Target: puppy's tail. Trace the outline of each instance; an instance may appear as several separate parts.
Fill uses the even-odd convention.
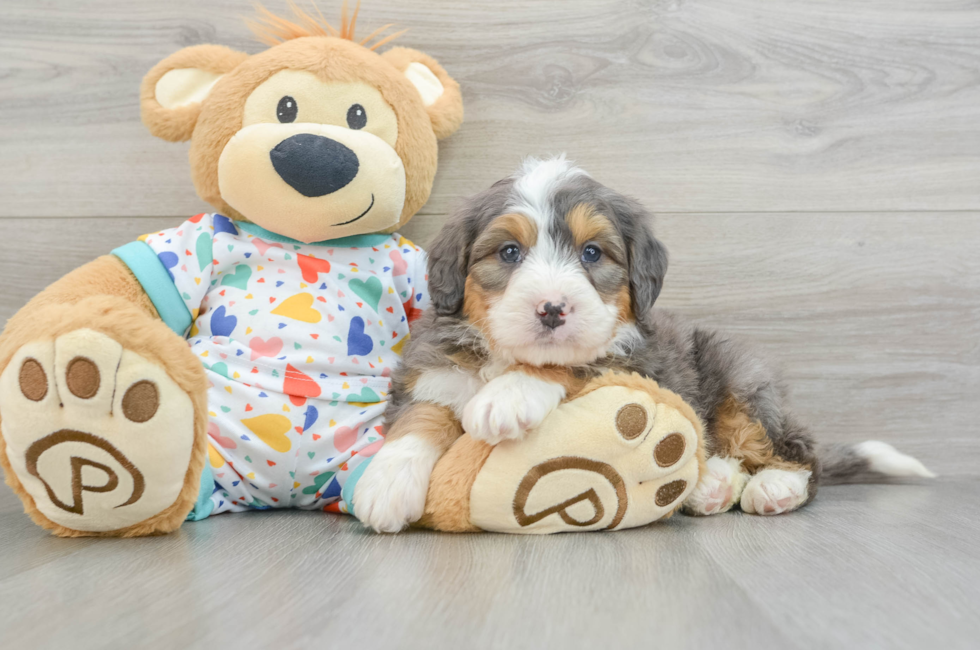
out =
[[[937,476],[915,458],[900,452],[887,443],[879,441],[867,441],[852,445],[828,445],[817,450],[822,467],[820,481],[821,485],[829,485],[851,483],[872,483],[887,482],[888,479],[913,477],[932,478]]]

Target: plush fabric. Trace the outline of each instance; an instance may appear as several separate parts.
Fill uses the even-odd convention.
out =
[[[248,96],[258,85],[280,70],[299,69],[311,72],[324,81],[363,82],[377,88],[398,117],[398,139],[394,148],[405,167],[405,201],[398,222],[388,228],[393,231],[405,223],[428,199],[438,162],[436,124],[440,125],[440,133],[445,137],[452,133],[462,120],[462,109],[425,107],[418,92],[408,79],[381,56],[349,41],[328,37],[306,37],[287,42],[252,57],[219,81],[202,110],[195,129],[190,152],[193,179],[199,195],[223,213],[236,219],[248,219],[222,197],[218,179],[218,161],[225,146],[241,128],[243,107]],[[430,121],[430,113],[433,109],[440,117],[438,124]],[[452,117],[442,120],[444,114]]]
[[[418,525],[451,532],[487,531],[541,534],[572,531],[615,530],[641,526],[673,514],[696,485],[704,461],[703,426],[691,408],[675,394],[660,388],[654,381],[637,376],[610,373],[589,383],[577,397],[563,404],[521,441],[506,441],[492,447],[463,434],[437,464],[431,478],[425,513]]]
[[[157,87],[162,78],[169,73],[180,70],[205,72],[222,75],[232,70],[248,58],[247,54],[219,45],[199,45],[186,48],[165,59],[152,68],[143,79],[140,92],[142,121],[152,134],[162,139],[173,142],[185,141],[191,138],[201,110],[201,103],[197,102],[168,107],[161,106],[157,96]],[[197,75],[184,79],[188,83],[208,84],[207,76]],[[185,89],[188,94],[193,93],[191,89]]]
[[[197,485],[197,476],[187,476],[195,448],[195,412],[191,397],[158,365],[94,328],[78,328],[50,340],[38,340],[21,347],[0,378],[0,408],[7,461],[41,516],[57,525],[86,532],[99,533],[142,527],[178,502],[185,515],[189,505],[183,491]],[[17,400],[19,365],[23,358],[39,361],[45,368],[51,388],[41,401]]]
[[[442,87],[442,93],[430,103],[425,106],[437,138],[443,139],[453,134],[462,124],[464,113],[461,90],[459,85],[435,59],[422,52],[408,48],[393,47],[381,56],[399,71],[405,72],[414,64],[421,64],[435,75]]]
[[[310,349],[346,335],[350,354],[367,349],[368,332],[378,331],[377,347],[396,359],[408,337],[407,324],[418,311],[427,276],[400,253],[410,242],[390,233],[409,220],[427,200],[437,168],[437,139],[451,135],[463,118],[458,85],[428,56],[405,48],[387,58],[373,51],[399,35],[378,32],[354,42],[356,15],[336,29],[301,11],[295,23],[263,10],[264,26],[257,29],[273,47],[252,56],[217,45],[196,45],[180,50],[150,69],[140,90],[142,120],[152,134],[168,141],[190,140],[191,178],[201,197],[232,219],[215,217],[193,242],[182,239],[186,230],[199,228],[200,214],[167,238],[181,247],[152,249],[145,241],[134,242],[67,275],[34,298],[10,320],[0,339],[0,461],[5,477],[35,522],[61,536],[135,536],[165,533],[215,512],[214,489],[225,460],[209,440],[209,413],[225,412],[214,395],[248,387],[256,401],[270,396],[258,384],[209,382],[201,361],[183,338],[201,332],[195,321],[232,323],[222,309],[243,309],[247,296],[228,297],[226,293],[259,281],[280,329],[258,342],[246,331],[235,333],[261,354],[275,337],[307,363]],[[282,388],[277,409],[300,419],[289,423],[290,435],[318,439],[310,386],[328,377],[340,387],[353,375],[327,355],[316,380],[297,370],[269,371]],[[305,288],[333,306],[324,319],[346,326],[336,333],[306,332],[282,314]],[[305,242],[352,250],[328,281],[315,277],[329,262],[313,253],[298,255]],[[265,490],[295,487],[334,499],[325,509],[337,508],[340,490],[317,480],[306,486],[298,481],[270,481]],[[387,385],[389,357],[373,352],[356,359],[357,369]],[[297,278],[270,277],[269,248],[281,253],[283,265],[298,265]],[[344,399],[354,431],[368,424],[356,420],[370,396],[365,385],[355,399]],[[381,305],[375,274],[414,278],[402,288],[388,287]],[[211,249],[212,238],[239,231],[233,220],[247,232],[240,241],[223,241],[221,254]],[[210,312],[210,304],[188,305],[211,289],[228,303]],[[344,445],[350,460],[380,447],[380,438],[361,446]],[[325,396],[321,426],[338,434],[327,412],[338,395]],[[211,378],[229,379],[215,370],[222,362],[209,361]],[[250,400],[239,399],[243,415],[255,409]],[[377,400],[370,418],[378,419],[384,402]],[[216,443],[238,444],[212,430]],[[357,467],[341,462],[340,473]],[[263,458],[270,469],[280,461]]]
[[[184,473],[183,486],[172,504],[157,514],[133,525],[112,531],[78,530],[55,523],[41,512],[12,469],[7,453],[7,444],[0,434],[0,459],[6,482],[22,500],[26,511],[37,524],[61,536],[138,536],[166,533],[179,527],[196,500],[199,490],[199,478],[205,461],[207,408],[205,371],[181,338],[173,333],[158,317],[153,305],[132,274],[117,257],[105,256],[74,271],[52,285],[33,299],[9,321],[0,340],[0,367],[6,369],[14,355],[25,345],[38,341],[49,341],[84,328],[107,335],[127,349],[162,368],[189,398],[193,408],[193,438],[191,454]],[[0,400],[0,432],[6,429],[2,415],[6,404]]]
[[[336,498],[351,474],[382,445],[381,431],[392,370],[396,365],[412,319],[426,307],[425,260],[420,249],[396,235],[364,236],[305,245],[267,240],[262,230],[251,233],[221,215],[203,214],[175,227],[146,235],[139,244],[171,265],[165,280],[181,302],[180,307],[196,315],[189,337],[190,351],[205,364],[209,383],[209,463],[214,478],[209,514],[275,507],[347,511],[347,503]],[[366,255],[361,243],[371,243]],[[254,224],[239,224],[255,230]]]

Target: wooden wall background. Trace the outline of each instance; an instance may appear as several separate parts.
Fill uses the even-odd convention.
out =
[[[974,0],[701,0],[499,0],[491,2],[365,0],[359,23],[365,31],[391,21],[412,29],[399,43],[431,52],[463,84],[467,122],[441,149],[441,168],[431,201],[404,233],[425,245],[456,201],[510,172],[524,155],[566,152],[602,181],[641,199],[658,214],[658,231],[673,255],[661,305],[752,340],[785,367],[800,411],[825,440],[886,439],[916,454],[945,474],[975,473],[980,383],[980,3]],[[240,17],[252,11],[244,0],[85,0],[0,0],[0,319],[5,320],[42,287],[73,268],[145,232],[166,227],[204,209],[189,180],[185,146],[156,141],[140,126],[137,96],[140,78],[156,61],[184,46],[211,41],[258,52]],[[339,1],[320,0],[325,15],[339,15]],[[284,0],[267,0],[267,7],[283,11]]]

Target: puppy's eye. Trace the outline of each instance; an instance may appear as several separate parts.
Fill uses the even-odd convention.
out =
[[[361,129],[367,124],[367,117],[366,112],[363,106],[359,104],[354,104],[349,109],[347,113],[347,123],[349,128],[357,130]]]
[[[521,260],[521,250],[519,246],[515,244],[506,244],[500,249],[499,254],[501,261],[508,263],[515,263]]]
[[[587,244],[583,249],[581,257],[582,261],[588,263],[593,263],[598,262],[601,257],[601,251],[598,246],[591,244]]]
[[[278,101],[277,112],[277,117],[280,123],[290,123],[294,122],[297,116],[298,108],[296,101],[292,96],[284,96]]]

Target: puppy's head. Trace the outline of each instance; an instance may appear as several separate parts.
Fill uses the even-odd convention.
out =
[[[659,293],[667,266],[666,250],[650,231],[651,217],[638,203],[607,188],[561,157],[544,161],[528,160],[514,177],[505,179],[468,201],[447,223],[431,249],[429,282],[434,307],[440,315],[463,317],[480,329],[495,351],[518,362],[536,365],[584,365],[606,354],[619,338],[635,331],[636,315],[650,310]]]

